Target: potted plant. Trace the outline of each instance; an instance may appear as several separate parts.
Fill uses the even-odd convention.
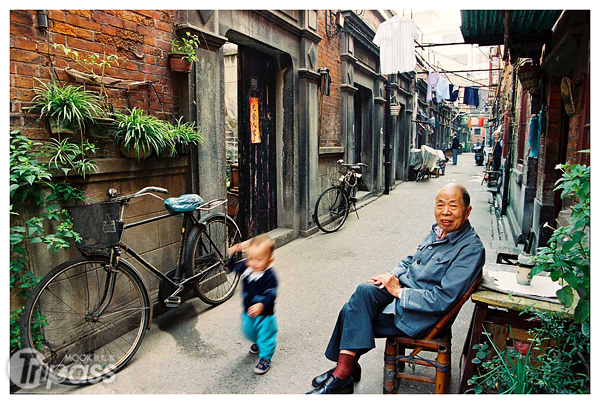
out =
[[[52,134],[72,134],[78,129],[81,131],[87,121],[93,122],[96,116],[101,115],[100,101],[99,97],[91,91],[86,90],[79,86],[77,87],[69,85],[63,86],[58,86],[55,82],[47,83],[38,80],[41,84],[34,89],[35,95],[32,100],[33,105],[27,109],[40,109],[40,118],[47,117]]]
[[[197,35],[193,35],[187,32],[185,37],[173,39],[171,42],[171,52],[169,56],[170,67],[172,71],[188,73],[191,71],[192,62],[197,61],[196,50],[200,43]]]
[[[196,129],[194,122],[183,122],[183,117],[180,117],[175,124],[168,123],[167,135],[168,141],[172,149],[171,155],[178,154],[186,154],[190,145],[195,144],[202,145],[204,139],[200,129]]]
[[[123,155],[128,158],[138,158],[139,160],[148,158],[154,149],[158,154],[167,146],[166,137],[166,131],[167,127],[165,122],[155,117],[146,114],[142,109],[135,108],[129,112],[129,114],[115,113],[117,125],[115,133],[115,141],[120,148]]]

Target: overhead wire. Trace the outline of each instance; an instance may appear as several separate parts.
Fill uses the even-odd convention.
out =
[[[419,56],[424,63],[425,63],[438,73],[440,73],[439,68],[443,73],[448,74],[448,73],[461,78],[467,80],[480,86],[481,87],[490,87],[490,85],[486,85],[474,80],[467,77],[462,76],[451,71],[446,70],[443,68],[438,66],[437,69],[428,62],[427,62],[423,56],[415,52],[415,54]],[[415,39],[415,43],[424,50],[424,47]],[[447,56],[437,52],[433,50],[429,50],[433,53],[438,55]],[[482,49],[476,48],[478,49],[483,53]],[[469,44],[464,44],[467,45]]]

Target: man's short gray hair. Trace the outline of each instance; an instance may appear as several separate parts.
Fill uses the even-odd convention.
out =
[[[446,188],[457,188],[461,194],[462,198],[465,208],[469,207],[470,205],[470,195],[467,190],[464,186],[456,183],[450,183],[441,188],[440,190]]]

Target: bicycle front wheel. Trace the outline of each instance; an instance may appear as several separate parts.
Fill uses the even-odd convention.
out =
[[[229,299],[233,294],[240,277],[239,273],[229,271],[226,266],[227,260],[227,250],[233,245],[242,241],[240,232],[234,221],[228,216],[221,214],[213,214],[206,217],[199,226],[193,227],[186,248],[185,265],[187,278],[202,273],[193,284],[196,295],[204,302],[211,305],[217,305]]]
[[[331,233],[337,231],[344,223],[348,215],[349,209],[349,203],[348,196],[339,187],[333,186],[324,191],[317,200],[315,208],[314,217],[316,223],[319,229],[326,233]]]
[[[44,276],[27,302],[22,315],[21,336],[23,347],[34,350],[34,360],[41,370],[41,376],[59,384],[78,385],[98,382],[113,375],[129,362],[141,344],[150,320],[150,301],[144,283],[136,270],[121,262],[116,269],[111,268],[108,255],[91,255],[63,263]]]

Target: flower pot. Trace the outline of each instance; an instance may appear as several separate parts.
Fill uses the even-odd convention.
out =
[[[531,273],[532,269],[535,265],[532,260],[531,255],[525,253],[521,253],[518,257],[518,261],[517,265],[518,265],[516,274],[517,282],[522,285],[531,285]]]
[[[184,54],[169,54],[169,61],[170,69],[175,72],[190,73],[192,64],[185,59],[183,60]]]
[[[108,139],[114,137],[115,127],[115,120],[111,118],[96,118],[95,123],[87,125],[86,129],[88,130],[86,132],[89,138],[90,137],[101,139]]]
[[[76,123],[63,121],[51,116],[52,117],[48,117],[48,123],[51,135],[60,136],[72,136],[76,133],[79,133],[79,127]]]
[[[158,153],[157,152],[158,157],[168,158],[173,157],[174,157],[175,153],[174,149],[169,147],[168,147],[166,148],[165,148]]]
[[[140,160],[145,159],[151,156],[152,152],[152,146],[147,149],[146,149],[142,147],[140,151],[140,155],[137,154],[133,146],[130,146],[128,150],[125,146],[126,145],[121,145],[120,150],[122,155],[127,158],[135,158]]]
[[[401,110],[401,105],[396,105],[392,104],[391,106],[390,104],[390,110],[391,116],[399,116],[399,114]]]
[[[177,144],[176,147],[176,151],[178,155],[187,155],[190,148],[189,144],[185,146],[181,144]]]

